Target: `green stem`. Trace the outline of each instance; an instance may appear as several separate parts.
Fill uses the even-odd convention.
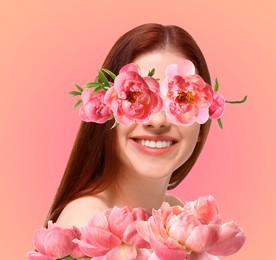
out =
[[[247,96],[245,96],[242,100],[232,101],[226,101],[228,100],[224,101],[227,103],[234,104],[244,103],[247,99]]]

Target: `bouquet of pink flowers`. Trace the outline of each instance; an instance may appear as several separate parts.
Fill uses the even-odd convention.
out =
[[[211,196],[203,196],[194,201],[186,202],[183,207],[179,206],[171,206],[164,202],[159,210],[152,210],[152,214],[142,208],[137,208],[131,209],[127,207],[120,208],[116,207],[107,210],[101,214],[96,215],[89,221],[88,225],[80,230],[75,227],[68,229],[62,229],[49,221],[48,228],[42,228],[35,230],[33,239],[36,251],[28,252],[28,260],[52,260],[61,259],[65,260],[84,259],[100,260],[105,259],[116,259],[163,260],[172,259],[195,260],[217,260],[219,256],[227,256],[235,253],[241,248],[245,241],[245,236],[243,230],[233,221],[222,223],[217,201]]]

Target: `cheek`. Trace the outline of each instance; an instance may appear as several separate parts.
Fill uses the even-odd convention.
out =
[[[195,123],[190,126],[179,126],[181,134],[184,137],[192,143],[193,142],[197,142],[199,138],[200,128],[200,124],[196,123]]]
[[[129,137],[129,135],[132,130],[133,126],[127,126],[119,125],[114,129],[116,130],[115,139],[115,145],[117,154],[119,159],[122,160],[125,156],[127,146],[127,142]]]
[[[196,145],[199,140],[200,126],[200,125],[196,123],[192,125],[187,127],[180,127],[183,129],[181,129],[184,142],[183,145],[183,152],[185,155],[186,160],[188,159],[193,152]]]

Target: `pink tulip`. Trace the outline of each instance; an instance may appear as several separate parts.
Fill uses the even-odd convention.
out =
[[[199,76],[195,74],[195,68],[192,62],[186,59],[177,64],[172,64],[167,67],[166,72],[166,79],[161,84],[161,92],[166,97],[165,104],[165,110],[168,120],[174,124],[179,125],[190,125],[196,122],[201,124],[206,122],[209,118],[208,109],[212,103],[212,90],[211,86],[204,82],[204,80]]]
[[[104,123],[109,120],[112,114],[112,112],[109,107],[105,104],[104,103],[104,97],[105,93],[102,89],[96,93],[92,93],[94,89],[95,88],[85,88],[83,91],[81,96],[82,100],[82,104],[79,110],[79,115],[82,120],[86,122],[89,122]]]
[[[219,238],[215,245],[213,246],[211,250],[207,251],[211,254],[221,256],[225,256],[230,255],[235,253],[241,248],[245,241],[245,236],[243,231],[237,224],[232,221],[231,222],[227,222],[225,223],[221,226],[221,230],[219,234]]]
[[[159,85],[157,81],[151,77],[142,77],[139,75],[137,66],[133,64],[128,64],[121,68],[118,76],[115,79],[114,84],[115,85],[108,89],[105,95],[104,102],[109,106],[110,106],[114,114],[116,121],[120,123],[125,125],[129,125],[133,123],[139,123],[147,121],[152,113],[156,113],[160,111],[163,105],[163,102],[159,92]]]
[[[93,258],[91,259],[125,259],[124,256],[128,255],[128,259],[139,259],[143,260],[148,258],[150,256],[149,247],[149,243],[142,238],[138,233],[136,229],[136,225],[138,221],[146,221],[150,215],[145,209],[136,209],[132,210],[128,207],[119,208],[115,207],[104,212],[104,213],[96,215],[91,219],[88,225],[82,229],[82,239],[75,239],[74,242],[78,244],[81,251],[86,255]]]
[[[74,227],[70,229],[63,229],[57,226],[50,221],[48,223],[48,228],[40,228],[34,232],[33,242],[35,247],[38,252],[33,251],[28,253],[28,259],[37,260],[35,259],[53,260],[51,259],[62,258],[68,256],[76,257],[81,257],[85,256],[81,252],[76,244],[71,241],[76,238],[80,238],[80,231]]]
[[[223,96],[219,93],[215,91],[213,93],[213,100],[212,104],[209,108],[209,114],[211,119],[217,119],[221,117],[223,113],[225,104],[225,100]]]

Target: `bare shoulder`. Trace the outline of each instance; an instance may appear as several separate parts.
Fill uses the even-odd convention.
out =
[[[63,228],[69,228],[73,226],[75,226],[79,228],[84,226],[87,225],[88,221],[95,215],[102,212],[108,208],[106,204],[105,205],[104,200],[99,197],[89,196],[90,197],[85,197],[79,198],[67,204],[67,205],[63,210],[58,218],[56,222],[57,225],[62,227]]]
[[[166,202],[171,206],[183,206],[183,202],[180,199],[173,195],[167,193],[165,197],[165,202]]]

